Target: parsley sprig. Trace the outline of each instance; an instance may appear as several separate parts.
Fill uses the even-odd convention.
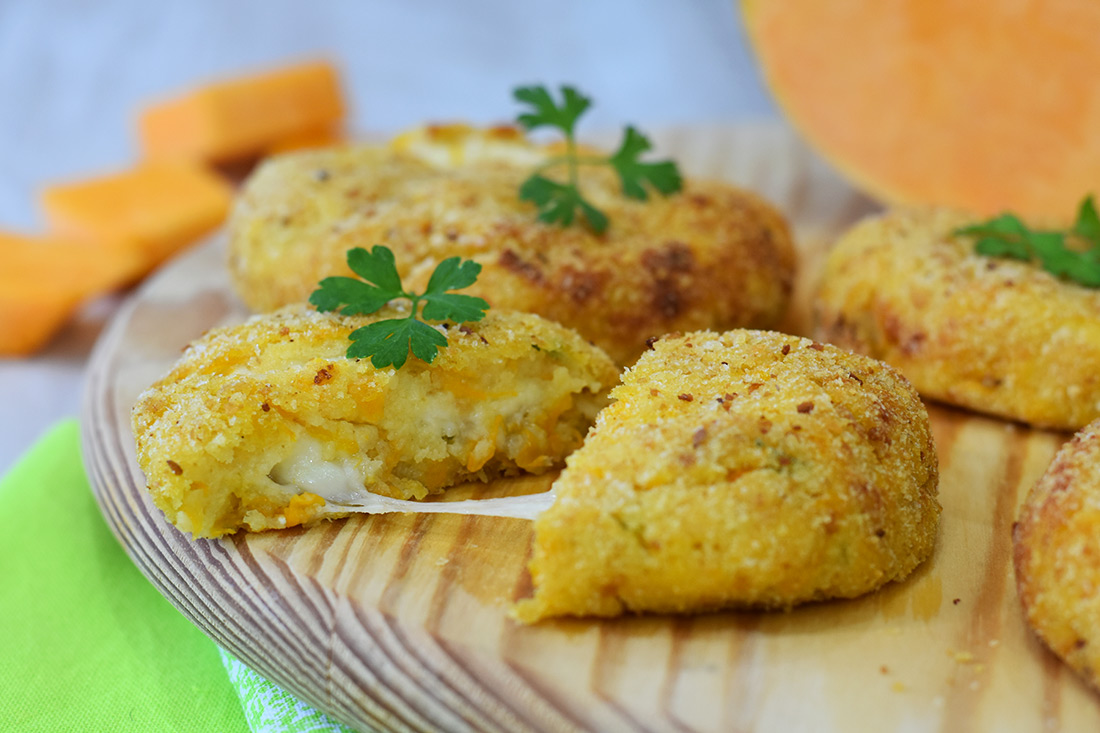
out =
[[[361,279],[339,276],[324,278],[308,300],[320,311],[336,311],[348,315],[375,313],[392,300],[403,298],[412,301],[408,316],[378,321],[357,329],[348,336],[352,342],[345,355],[350,358],[370,358],[376,369],[392,365],[399,370],[405,363],[410,350],[419,359],[431,364],[440,349],[449,345],[446,336],[417,317],[422,302],[422,319],[434,321],[472,322],[482,320],[489,305],[483,298],[447,292],[471,286],[480,274],[481,264],[455,257],[444,259],[432,273],[424,294],[410,293],[403,288],[392,251],[385,246],[377,245],[371,251],[357,247],[347,252],[347,264]]]
[[[559,129],[565,135],[565,153],[549,159],[521,184],[519,195],[522,200],[530,201],[538,207],[540,221],[565,227],[571,225],[579,212],[597,235],[607,230],[608,217],[584,197],[580,187],[579,168],[583,165],[610,165],[618,174],[624,196],[645,201],[651,188],[666,196],[682,189],[682,179],[674,161],[642,162],[640,156],[652,148],[650,140],[633,126],[627,126],[620,147],[611,156],[579,155],[574,132],[577,120],[591,105],[591,100],[570,86],[561,86],[561,103],[557,102],[546,88],[542,85],[517,88],[514,92],[515,100],[530,106],[530,111],[520,114],[516,120],[528,131],[544,126]],[[542,175],[543,171],[565,165],[567,181],[559,182]]]
[[[954,234],[976,237],[975,251],[982,255],[1037,262],[1041,267],[1056,276],[1086,287],[1100,288],[1100,217],[1091,194],[1085,198],[1079,206],[1075,222],[1070,230],[1032,230],[1015,215],[1008,213],[1002,214],[987,221],[957,229]]]

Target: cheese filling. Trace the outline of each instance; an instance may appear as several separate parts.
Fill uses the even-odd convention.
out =
[[[329,502],[354,502],[357,497],[367,493],[365,487],[367,472],[364,467],[365,459],[346,456],[329,461],[323,457],[324,450],[321,441],[303,433],[295,443],[291,453],[284,459],[274,466],[270,473],[271,479],[282,486],[291,486],[303,491],[316,494]]]
[[[272,469],[270,476],[277,483],[321,496],[336,514],[351,511],[366,513],[415,512],[450,513],[534,519],[554,502],[553,492],[508,497],[440,502],[409,501],[373,493],[364,488],[367,472],[363,467],[370,461],[358,460],[349,456],[331,460],[324,459],[322,442],[305,434],[296,443],[292,453]]]

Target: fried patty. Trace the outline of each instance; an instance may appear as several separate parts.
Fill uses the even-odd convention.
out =
[[[219,536],[243,528],[258,530],[290,526],[315,520],[327,501],[352,504],[365,492],[415,500],[460,482],[555,468],[579,445],[619,373],[608,357],[572,331],[535,315],[493,310],[480,322],[441,328],[449,342],[429,365],[412,356],[400,370],[374,368],[369,360],[346,359],[349,332],[376,320],[406,313],[393,306],[373,316],[340,316],[294,306],[211,332],[189,347],[171,372],[141,395],[132,413],[138,460],[155,503],[176,526],[199,537]]]
[[[530,569],[535,591],[515,609],[524,623],[559,615],[612,616],[628,611],[695,612],[732,607],[783,608],[818,599],[856,596],[905,577],[933,551],[940,511],[937,499],[938,467],[926,411],[912,387],[890,366],[834,347],[779,333],[740,330],[722,334],[701,332],[663,338],[627,372],[581,448],[567,459],[566,467],[554,486],[558,498],[538,519]]]
[[[1100,421],[1095,421],[1084,428],[1060,449],[1049,468],[1026,497],[1013,532],[1015,565],[1018,594],[1028,623],[1047,646],[1096,689],[1100,691]]]
[[[610,217],[610,228],[600,237],[583,226],[562,227],[537,222],[535,205],[518,199],[519,186],[549,154],[509,128],[484,131],[449,125],[411,132],[384,146],[362,145],[292,154],[267,160],[246,183],[230,219],[229,267],[236,290],[248,306],[261,312],[306,299],[323,276],[347,274],[346,251],[381,244],[393,249],[401,275],[412,288],[422,288],[438,261],[456,255],[476,260],[484,267],[477,283],[466,292],[486,299],[495,307],[534,312],[574,328],[621,364],[631,363],[644,349],[646,338],[676,330],[774,326],[786,309],[794,277],[795,255],[786,221],[774,208],[754,194],[724,183],[686,180],[682,194],[639,201],[623,197],[616,176],[605,166],[582,169],[583,194]]]
[[[817,338],[884,360],[901,370],[922,395],[936,400],[1043,427],[1078,429],[1100,414],[1100,292],[1068,283],[1029,263],[975,255],[973,238],[951,233],[974,220],[962,214],[933,210],[893,212],[864,221],[842,236],[827,259],[816,301]]]

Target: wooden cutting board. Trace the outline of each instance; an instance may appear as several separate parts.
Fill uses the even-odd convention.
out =
[[[140,570],[186,617],[247,665],[310,703],[355,727],[405,731],[468,730],[502,731],[975,731],[1100,730],[1100,701],[1034,639],[1023,625],[1012,577],[1010,530],[1020,502],[1065,437],[933,405],[931,413],[941,468],[942,525],[934,557],[909,579],[857,600],[810,605],[784,613],[726,613],[684,617],[645,616],[606,621],[566,620],[519,627],[506,615],[513,601],[531,592],[526,566],[532,539],[531,524],[523,520],[447,515],[384,515],[335,521],[312,527],[194,542],[170,526],[148,500],[135,458],[128,413],[138,393],[166,371],[186,344],[210,327],[242,319],[247,314],[230,291],[222,262],[224,244],[215,240],[173,263],[131,298],[99,341],[89,368],[83,418],[84,460],[103,515]],[[804,256],[798,292],[786,330],[805,334],[809,323],[808,296],[822,251],[834,233],[874,207],[834,177],[783,127],[672,129],[656,141],[692,174],[725,178],[753,187],[783,208],[793,220]],[[552,476],[456,489],[460,499],[548,487]]]

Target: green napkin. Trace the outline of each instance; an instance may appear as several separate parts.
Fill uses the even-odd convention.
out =
[[[0,633],[0,731],[199,731],[271,733],[349,730],[261,677],[215,645],[179,613],[141,575],[108,529],[93,499],[80,460],[78,423],[70,418],[51,429],[0,482]]]
[[[216,646],[172,607],[135,568],[103,521],[91,493],[80,461],[77,421],[65,420],[39,441],[0,483],[0,638],[3,650],[0,677],[0,731],[248,731],[240,703],[223,670]]]

